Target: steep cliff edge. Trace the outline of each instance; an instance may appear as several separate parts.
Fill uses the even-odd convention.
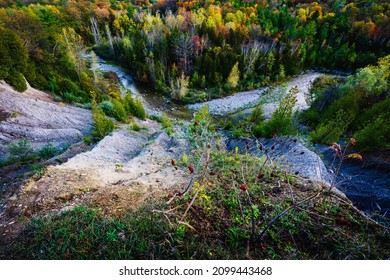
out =
[[[0,160],[4,160],[9,157],[8,145],[24,138],[28,140],[34,149],[38,149],[46,144],[50,143],[54,146],[60,147],[77,142],[82,140],[84,134],[88,134],[92,128],[92,115],[90,110],[79,108],[61,103],[54,102],[50,95],[29,86],[25,92],[21,93],[16,91],[4,82],[0,82]]]

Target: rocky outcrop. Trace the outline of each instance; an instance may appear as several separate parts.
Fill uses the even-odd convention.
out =
[[[8,144],[24,138],[28,139],[31,143],[33,148],[37,149],[46,144],[50,143],[55,146],[62,146],[80,141],[83,135],[89,133],[92,128],[92,118],[91,111],[88,110],[54,102],[48,94],[30,87],[23,93],[18,92],[4,82],[0,82],[0,160],[5,160],[8,156]]]
[[[284,170],[290,173],[295,174],[313,181],[322,182],[328,185],[332,182],[332,176],[329,172],[321,159],[318,155],[307,148],[297,139],[288,137],[278,137],[271,139],[267,139],[261,138],[257,139],[241,137],[239,138],[231,138],[227,139],[226,144],[228,150],[233,150],[237,147],[242,153],[247,151],[251,154],[262,156],[268,156],[270,161],[277,163],[277,168]],[[260,145],[264,148],[261,150],[259,149]]]

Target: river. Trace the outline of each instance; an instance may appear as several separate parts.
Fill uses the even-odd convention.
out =
[[[98,57],[97,62],[97,69],[103,72],[114,72],[118,77],[120,85],[122,96],[124,96],[129,90],[133,96],[140,98],[145,108],[146,113],[152,115],[160,115],[163,113],[167,114],[170,117],[175,119],[190,120],[192,116],[192,111],[186,106],[172,102],[167,98],[160,94],[156,94],[149,89],[140,85],[136,85],[133,79],[129,73],[124,69],[117,65],[108,62]]]

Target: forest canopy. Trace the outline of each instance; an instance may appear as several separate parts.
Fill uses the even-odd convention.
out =
[[[390,4],[386,1],[348,1],[340,0],[318,1],[267,1],[263,0],[229,1],[200,0],[196,1],[149,0],[123,1],[106,0],[96,1],[72,0],[12,1],[0,0],[0,24],[4,30],[12,30],[23,43],[23,47],[28,50],[27,69],[24,74],[29,83],[36,87],[62,93],[69,91],[69,81],[76,81],[71,91],[85,99],[90,99],[91,82],[84,65],[79,61],[81,48],[94,46],[96,52],[101,56],[118,62],[133,73],[137,80],[175,99],[189,102],[205,99],[205,89],[212,90],[212,96],[219,96],[236,90],[253,88],[284,80],[288,76],[295,75],[306,69],[314,68],[350,71],[372,64],[390,52]],[[228,81],[233,69],[236,74],[234,86]]]

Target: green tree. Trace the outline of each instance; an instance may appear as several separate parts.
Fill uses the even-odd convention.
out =
[[[228,77],[227,81],[230,87],[233,88],[233,89],[237,87],[240,77],[240,72],[238,68],[238,62],[236,62],[233,67]]]
[[[106,116],[102,110],[98,107],[96,102],[94,99],[92,103],[93,130],[91,134],[94,138],[95,140],[99,140],[103,138],[114,130],[115,126],[115,124],[110,118],[106,117]]]
[[[0,28],[0,80],[3,79],[7,82],[17,90],[19,91],[23,91],[27,89],[26,81],[23,75],[23,71],[25,71],[27,64],[27,59],[28,55],[25,47],[23,47],[23,43],[21,39],[12,31],[4,28]]]

